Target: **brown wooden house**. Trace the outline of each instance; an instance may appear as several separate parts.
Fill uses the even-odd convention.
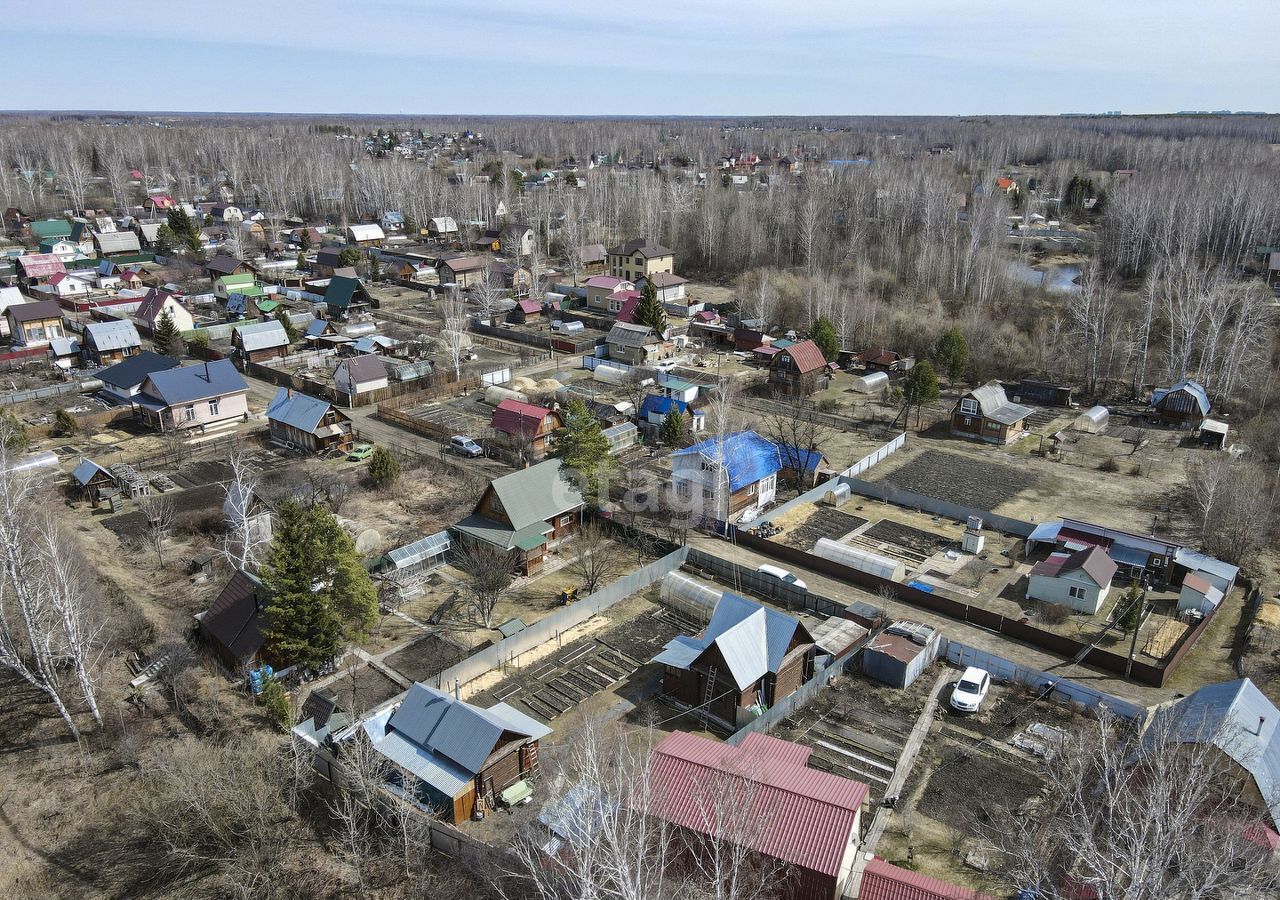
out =
[[[353,441],[352,423],[346,413],[327,401],[281,387],[267,408],[267,419],[272,439],[289,447],[296,447],[313,453],[349,449]]]
[[[954,407],[951,419],[951,431],[952,435],[999,444],[1010,443],[1021,435],[1025,429],[1026,419],[1034,412],[1031,408],[1009,401],[1002,386],[997,382],[993,381],[962,396]]]
[[[814,639],[802,623],[788,615],[733,594],[724,593],[701,637],[676,636],[652,661],[664,665],[663,693],[681,705],[702,709],[734,730],[755,718],[761,711],[796,691],[813,676],[816,647]]]
[[[811,340],[804,340],[781,349],[773,355],[769,367],[769,384],[773,390],[795,396],[804,396],[826,387],[829,382],[827,362],[820,348]]]
[[[487,812],[517,804],[533,794],[533,781],[539,773],[538,742],[551,733],[551,729],[503,702],[483,709],[419,682],[412,686],[399,706],[374,716],[363,724],[376,750],[397,768],[391,781],[425,807],[437,812],[446,823],[461,823],[470,820],[477,809]]]
[[[577,532],[582,525],[585,501],[577,486],[562,474],[559,460],[549,460],[494,480],[483,493],[472,513],[453,528],[463,542],[471,541],[489,545],[509,557],[513,570],[525,575],[538,571],[541,567],[547,551]]]
[[[217,658],[231,671],[237,672],[247,666],[253,666],[261,661],[264,642],[263,629],[263,616],[269,601],[265,588],[256,576],[239,570],[231,578],[208,610],[195,616],[200,633]]]
[[[109,471],[87,458],[82,458],[73,471],[71,477],[71,488],[80,500],[87,501],[95,508],[102,502],[117,492],[115,480]]]
[[[1195,381],[1183,380],[1170,387],[1153,391],[1150,406],[1157,420],[1164,424],[1177,425],[1191,424],[1194,428],[1209,413],[1211,406],[1205,389]]]
[[[497,405],[490,423],[496,432],[524,445],[536,456],[544,455],[548,450],[555,431],[564,425],[560,413],[536,405],[508,398]]]

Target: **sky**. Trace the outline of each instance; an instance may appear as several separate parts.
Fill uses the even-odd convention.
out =
[[[1047,114],[1117,110],[1130,113],[1225,109],[1275,112],[1280,106],[1280,54],[1276,48],[1277,0],[1075,0],[1060,3],[996,0],[542,0],[450,2],[431,0],[304,0],[297,2],[230,0],[64,0],[55,8],[25,0],[0,0],[1,109],[315,113],[670,116],[681,115],[894,115]]]

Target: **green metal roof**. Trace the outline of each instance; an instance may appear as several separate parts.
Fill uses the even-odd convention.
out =
[[[251,273],[224,275],[220,279],[223,285],[228,287],[248,284],[252,284],[255,280],[255,276]]]
[[[543,520],[519,530],[514,530],[505,524],[474,514],[464,519],[455,526],[458,531],[504,550],[519,549],[526,552],[544,545],[546,541],[543,531],[548,528]]]
[[[511,521],[518,530],[534,524],[541,524],[556,515],[582,506],[585,500],[577,487],[568,477],[562,477],[560,460],[552,459],[494,480],[491,484]]]
[[[49,219],[30,223],[30,231],[33,236],[41,240],[60,237],[70,237],[72,230],[71,223],[64,219]]]

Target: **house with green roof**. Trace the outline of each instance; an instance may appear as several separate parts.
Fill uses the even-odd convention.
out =
[[[346,319],[352,312],[367,308],[370,303],[369,295],[358,278],[334,275],[325,289],[324,298],[330,319]]]
[[[522,575],[533,574],[541,568],[547,552],[577,532],[583,524],[585,500],[576,483],[562,470],[559,459],[552,459],[491,481],[471,514],[452,528],[462,543],[473,542],[489,546],[509,557],[512,569]]]
[[[67,239],[71,237],[72,231],[71,223],[65,219],[49,219],[32,222],[29,227],[31,236],[38,241],[54,239]]]
[[[216,280],[214,284],[215,297],[224,301],[234,294],[250,297],[256,297],[265,295],[265,290],[252,273],[225,275]]]

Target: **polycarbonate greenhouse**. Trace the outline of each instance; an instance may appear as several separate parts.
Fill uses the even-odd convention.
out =
[[[897,582],[903,581],[905,574],[905,566],[901,561],[825,538],[820,538],[815,544],[812,552],[817,556],[860,571]]]

